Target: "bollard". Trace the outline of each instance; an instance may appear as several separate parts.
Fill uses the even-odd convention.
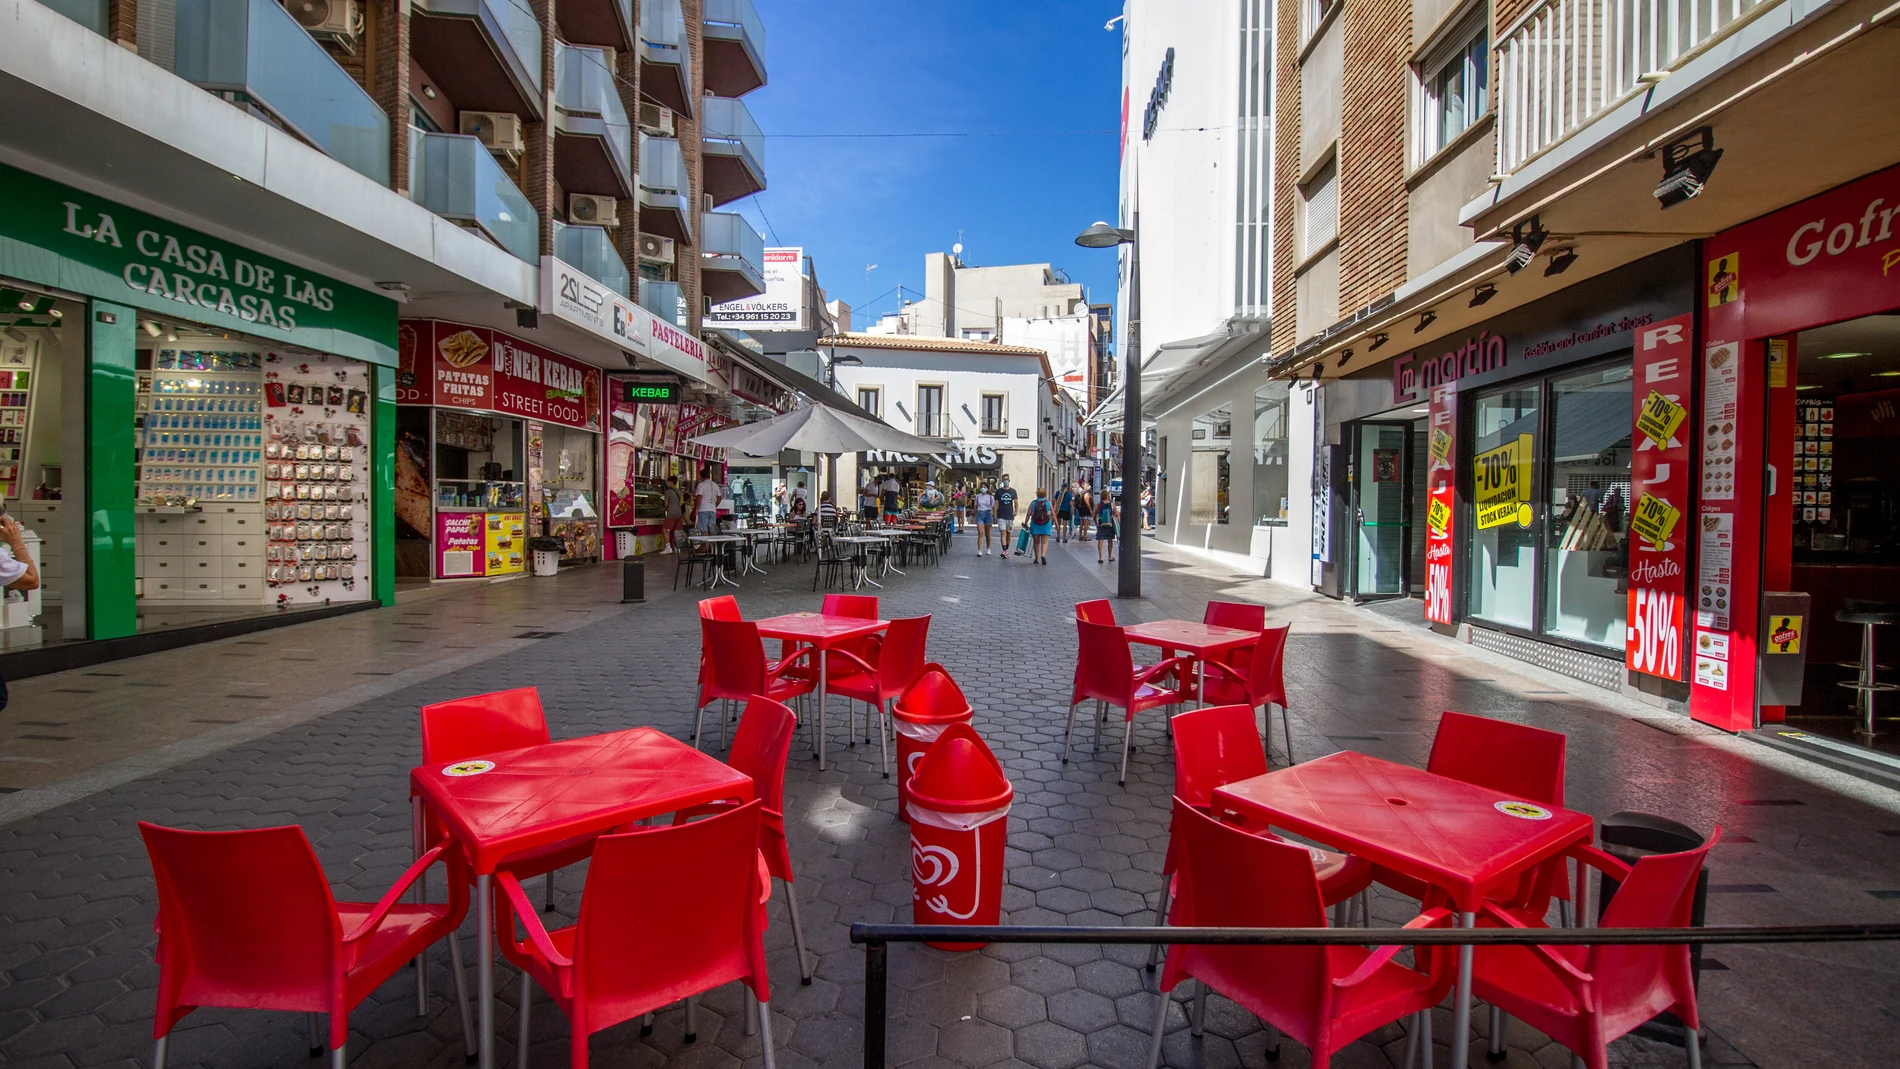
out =
[[[644,585],[645,562],[641,557],[633,556],[623,559],[623,590],[622,603],[641,603],[645,602]]]

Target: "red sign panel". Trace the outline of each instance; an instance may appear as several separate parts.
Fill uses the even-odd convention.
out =
[[[1447,624],[1453,623],[1454,542],[1456,446],[1457,415],[1455,385],[1438,385],[1431,390],[1428,419],[1427,470],[1428,492],[1425,559],[1426,569],[1425,616],[1434,623]]]
[[[601,429],[602,371],[490,328],[434,321],[404,321],[399,327],[398,402],[503,413],[593,431]]]
[[[1696,422],[1689,417],[1694,361],[1691,315],[1685,314],[1638,329],[1634,353],[1635,445],[1632,463],[1626,649],[1626,665],[1635,671],[1676,680],[1684,679],[1683,628],[1689,545],[1695,520],[1690,504],[1691,439]]]

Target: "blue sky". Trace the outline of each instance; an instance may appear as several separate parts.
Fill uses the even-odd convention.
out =
[[[1113,300],[1115,254],[1075,247],[1073,235],[1096,218],[1113,218],[1116,206],[1121,34],[1102,27],[1122,10],[1119,0],[928,0],[899,5],[864,0],[754,0],[766,27],[768,84],[746,98],[766,137],[767,191],[736,206],[773,245],[802,245],[812,257],[828,294],[852,304],[857,328],[865,325],[866,264],[880,265],[870,276],[871,312],[895,311],[898,285],[921,291],[925,253],[949,250],[962,229],[966,262],[981,265],[1048,261],[1087,286],[1093,301]],[[990,134],[1099,130],[1107,133],[1062,136],[820,137],[774,135],[929,133]]]

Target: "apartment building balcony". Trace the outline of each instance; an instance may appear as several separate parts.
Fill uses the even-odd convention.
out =
[[[475,136],[429,132],[410,127],[410,189],[412,199],[443,218],[475,231],[530,265],[539,265],[539,215],[487,148]]]
[[[178,7],[170,52],[146,57],[185,79],[293,135],[377,183],[390,184],[390,126],[386,113],[275,0],[201,0]]]
[[[694,115],[691,63],[685,24],[679,0],[640,0],[640,16],[638,25],[639,55],[642,66],[641,88],[643,92],[676,112],[690,117]]]
[[[638,305],[666,321],[682,327],[687,325],[683,295],[679,282],[651,279],[640,279]]]
[[[632,0],[563,0],[556,6],[556,21],[564,41],[575,44],[598,45],[622,50],[631,49],[635,43]]]
[[[110,0],[39,0],[42,4],[76,22],[97,34],[104,36],[108,33]]]
[[[722,205],[762,191],[767,187],[763,166],[764,136],[742,100],[724,97],[707,97],[702,100],[701,122],[703,187],[715,205]]]
[[[554,160],[555,179],[565,191],[625,197],[635,196],[632,154],[632,127],[623,104],[611,64],[615,61],[611,50],[594,47],[558,45],[556,55],[556,83],[552,126],[556,133]]]
[[[703,0],[702,21],[706,69],[705,88],[718,97],[739,97],[763,86],[768,81],[764,59],[766,33],[751,0]]]
[[[553,225],[554,256],[588,275],[605,287],[625,297],[630,297],[631,276],[611,235],[603,226],[573,225],[555,221]]]
[[[411,8],[411,51],[460,110],[516,113],[538,119],[543,116],[542,56],[543,30],[524,0],[418,0]]]
[[[639,139],[640,156],[637,177],[640,227],[643,232],[669,238],[683,244],[692,244],[690,190],[681,146],[677,140],[642,134]]]
[[[706,298],[716,304],[764,293],[763,267],[764,259],[763,238],[739,215],[731,213],[707,212],[702,215],[701,240],[701,288]]]

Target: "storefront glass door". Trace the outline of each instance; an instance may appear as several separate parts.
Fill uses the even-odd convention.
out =
[[[1551,380],[1550,476],[1545,497],[1553,519],[1547,530],[1543,632],[1612,648],[1625,642],[1628,534],[1633,418],[1632,366],[1620,364]]]
[[[1409,509],[1410,423],[1363,423],[1355,424],[1354,467],[1355,520],[1354,591],[1360,597],[1403,596],[1407,591],[1407,568],[1409,563],[1411,514]]]
[[[1534,383],[1479,394],[1474,401],[1473,434],[1474,520],[1470,542],[1470,614],[1491,622],[1530,630],[1536,625],[1536,517],[1534,486],[1539,430],[1539,385]]]

